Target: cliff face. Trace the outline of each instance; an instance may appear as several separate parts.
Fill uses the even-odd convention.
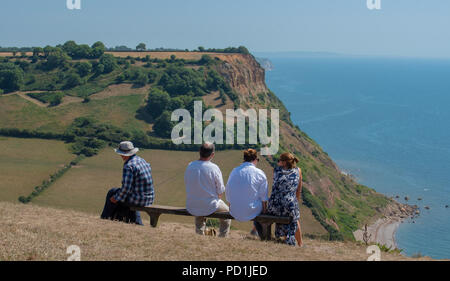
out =
[[[299,165],[302,169],[304,184],[303,201],[312,211],[315,217],[329,232],[332,238],[348,238],[353,239],[353,232],[360,226],[376,217],[382,216],[383,212],[393,201],[369,188],[361,185],[356,182],[349,176],[342,173],[337,166],[315,141],[308,137],[299,127],[292,123],[289,113],[281,101],[267,87],[265,83],[265,74],[264,70],[252,55],[238,54],[214,55],[222,61],[217,64],[217,70],[226,80],[233,89],[239,96],[241,108],[269,109],[276,108],[280,110],[280,149],[277,155],[267,157],[273,164],[278,155],[286,151],[293,153],[300,159]]]
[[[249,95],[252,96],[261,93],[265,93],[269,91],[265,83],[265,73],[264,69],[260,67],[259,63],[255,60],[253,56],[249,54],[228,54],[226,55],[213,55],[221,60],[217,67],[217,71],[224,77],[231,87],[245,99],[247,99]]]

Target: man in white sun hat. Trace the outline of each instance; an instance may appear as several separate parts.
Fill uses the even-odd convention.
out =
[[[114,151],[121,156],[124,162],[123,171],[122,184],[122,188],[113,188],[108,193],[104,210],[101,217],[112,219],[118,218],[113,214],[120,208],[134,206],[148,206],[152,204],[154,200],[154,190],[150,164],[140,157],[135,154],[140,150],[134,147],[133,143],[129,141],[122,141],[117,149]],[[118,219],[130,222],[134,222],[138,224],[142,224],[139,212],[136,212],[135,217],[134,217],[132,212],[128,212],[128,218]]]

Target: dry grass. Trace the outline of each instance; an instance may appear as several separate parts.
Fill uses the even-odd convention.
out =
[[[149,92],[150,86],[148,85],[145,86],[140,88],[134,88],[132,84],[124,83],[122,84],[116,84],[108,86],[105,90],[101,91],[90,96],[93,99],[104,99],[113,96],[124,96],[134,94],[146,94]]]
[[[190,260],[326,260],[366,260],[368,256],[366,252],[366,247],[350,242],[333,242],[305,239],[306,248],[293,247],[273,242],[262,242],[249,237],[241,231],[232,230],[229,238],[208,237],[195,235],[192,224],[168,223],[161,224],[156,228],[145,227],[98,219],[98,216],[74,211],[65,211],[31,205],[15,204],[3,202],[0,205],[0,260],[66,260],[69,256],[66,252],[67,246],[76,245],[81,248],[81,260]],[[398,254],[381,253],[381,260],[426,260],[430,258],[411,259]],[[221,255],[216,255],[219,248]]]
[[[234,109],[234,105],[233,101],[229,98],[227,96],[227,100],[225,104],[222,103],[222,98],[221,100],[220,95],[219,91],[214,91],[209,94],[202,97],[204,102],[206,106],[211,106],[219,110],[225,115],[226,109]]]
[[[2,57],[13,56],[13,52],[0,52],[0,57]],[[32,56],[33,54],[33,52],[26,52],[26,56]],[[19,52],[16,52],[16,56],[21,56],[21,52],[17,51]]]
[[[237,55],[230,53],[223,53],[201,52],[155,52],[151,51],[137,52],[110,52],[108,51],[104,53],[112,54],[117,57],[128,57],[126,56],[143,58],[148,55],[152,58],[165,59],[169,58],[173,55],[180,59],[192,60],[196,60],[200,59],[204,54],[208,55],[212,57],[220,57],[218,58]]]
[[[60,169],[62,164],[63,165],[68,163],[76,157],[68,152],[67,145],[60,141],[33,139],[25,139],[0,137],[0,144],[1,148],[0,153],[0,201],[12,201],[17,202],[19,196],[23,195],[25,196],[32,192],[34,187],[42,183],[43,180],[48,179],[50,175]]]

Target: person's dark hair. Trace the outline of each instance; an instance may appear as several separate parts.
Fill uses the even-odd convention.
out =
[[[209,142],[204,142],[200,148],[200,157],[202,158],[206,158],[210,157],[215,150],[215,148],[214,144]]]
[[[247,162],[252,162],[258,158],[257,153],[258,152],[254,149],[248,149],[244,151],[244,161]]]

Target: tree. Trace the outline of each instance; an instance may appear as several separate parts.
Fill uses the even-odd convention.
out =
[[[92,49],[99,48],[103,50],[104,52],[106,49],[106,48],[104,44],[100,41],[98,41],[94,43],[91,47]]]
[[[169,111],[165,111],[157,118],[153,127],[153,129],[156,135],[163,138],[168,138],[171,136],[171,132],[174,126],[172,121],[171,120],[171,114]]]
[[[239,46],[238,48],[238,52],[244,54],[250,54],[250,53],[246,47],[244,46]]]
[[[96,64],[95,69],[95,71],[96,75],[100,75],[100,74],[104,73],[105,69],[104,65],[100,63],[98,64]]]
[[[80,76],[83,77],[89,74],[92,70],[92,64],[89,62],[79,62],[74,65],[74,66]]]
[[[154,118],[160,116],[163,111],[168,107],[170,101],[170,97],[168,93],[164,91],[157,88],[153,88],[150,92],[146,108],[149,114]]]
[[[69,57],[64,53],[62,49],[53,47],[47,48],[46,46],[47,50],[44,47],[44,51],[47,55],[47,60],[45,64],[45,68],[49,70],[59,67],[61,67],[65,65],[69,59]]]
[[[158,72],[155,70],[150,69],[147,74],[148,78],[148,82],[151,83],[155,82],[158,76]]]
[[[146,44],[144,43],[140,43],[136,46],[136,50],[139,51],[145,51],[146,49]]]
[[[139,72],[135,80],[134,79],[134,84],[137,86],[143,87],[144,86],[148,83],[148,78],[147,73],[146,75],[144,71],[139,71]]]
[[[54,106],[59,105],[62,101],[62,99],[64,95],[63,93],[56,93],[52,95],[49,99],[50,106]]]
[[[113,55],[109,54],[104,54],[100,57],[99,62],[101,64],[103,64],[104,68],[104,73],[109,73],[114,70],[117,66],[116,58]]]
[[[75,48],[72,58],[79,59],[86,58],[90,58],[92,55],[92,51],[91,47],[85,44],[80,44],[82,45],[78,45],[77,48]]]
[[[93,58],[97,58],[101,57],[104,53],[106,49],[105,45],[100,41],[96,41],[91,47],[91,57]]]
[[[75,57],[76,52],[78,48],[78,46],[75,41],[71,40],[70,41],[66,41],[62,46],[62,50],[67,53],[67,54],[73,58],[74,57]]]
[[[5,92],[10,92],[14,91],[19,90],[23,83],[24,74],[21,68],[11,63],[7,63],[3,64],[0,64],[0,89],[1,89]]]
[[[39,56],[39,55],[44,53],[44,51],[42,47],[34,47],[33,50],[33,56]]]
[[[177,109],[180,109],[185,107],[185,103],[181,97],[175,97],[170,100],[169,107],[170,110],[173,111]]]
[[[67,89],[69,89],[77,86],[82,84],[82,80],[78,74],[76,73],[72,73],[67,76],[66,83],[64,87]]]
[[[211,56],[204,54],[206,55],[202,55],[201,59],[199,61],[200,64],[203,65],[208,65],[214,62],[214,60]]]
[[[43,48],[44,56],[44,57],[48,57],[50,53],[51,53],[54,48],[54,47],[47,45],[47,46]]]

